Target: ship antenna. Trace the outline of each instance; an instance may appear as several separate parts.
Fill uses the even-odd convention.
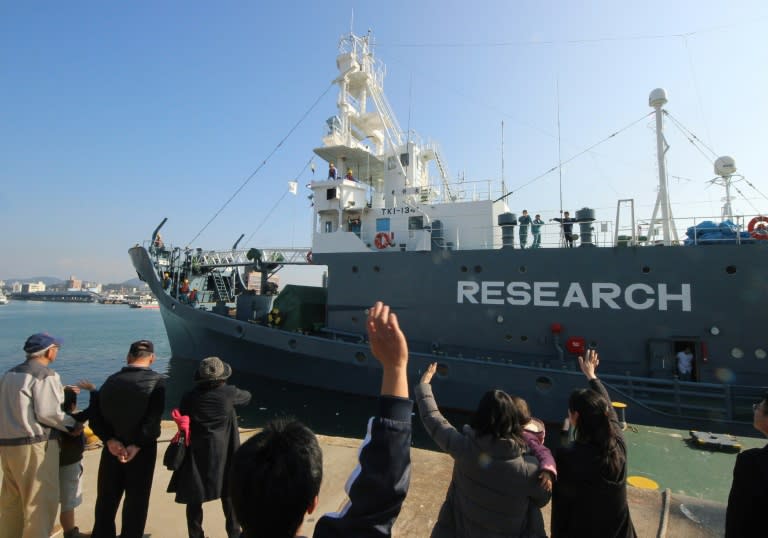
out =
[[[563,202],[562,179],[562,166],[561,143],[561,135],[560,112],[559,87],[559,76],[556,81],[557,113],[557,121],[558,143],[558,163],[559,185],[559,206],[561,217],[563,212]]]
[[[502,195],[506,193],[505,177],[504,148],[504,122],[502,119],[501,124],[501,185]]]

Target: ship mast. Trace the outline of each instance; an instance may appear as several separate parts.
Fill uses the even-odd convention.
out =
[[[668,184],[665,159],[669,147],[663,135],[663,107],[667,102],[667,97],[664,89],[658,88],[652,91],[649,97],[649,105],[655,109],[655,113],[657,144],[657,155],[659,175],[659,189],[650,224],[649,237],[653,237],[657,226],[661,226],[662,234],[662,243],[667,246],[678,243],[677,231],[674,225],[671,207],[668,194]],[[660,218],[656,217],[660,211]]]
[[[723,199],[724,204],[721,211],[721,216],[723,220],[729,220],[733,221],[733,212],[731,202],[733,198],[731,195],[731,184],[734,182],[733,177],[737,169],[733,158],[729,156],[722,156],[715,160],[714,166],[714,170],[718,177],[711,180],[711,183],[718,185],[723,186],[725,190],[725,196]]]

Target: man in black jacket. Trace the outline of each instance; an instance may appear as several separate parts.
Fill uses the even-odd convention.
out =
[[[122,515],[121,538],[142,538],[146,521],[157,451],[157,439],[160,434],[160,422],[165,403],[165,376],[150,369],[155,357],[153,343],[147,340],[141,340],[131,344],[127,359],[128,365],[108,378],[98,392],[98,402],[91,417],[91,428],[105,442],[99,466],[93,538],[116,538],[115,518],[121,498],[125,494]]]

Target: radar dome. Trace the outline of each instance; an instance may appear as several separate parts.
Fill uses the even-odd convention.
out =
[[[653,107],[662,106],[668,102],[666,91],[662,88],[657,88],[652,91],[649,96],[649,106]]]
[[[730,176],[734,174],[737,169],[735,164],[735,160],[729,156],[721,156],[715,160],[714,165],[714,169],[715,173],[719,176]]]

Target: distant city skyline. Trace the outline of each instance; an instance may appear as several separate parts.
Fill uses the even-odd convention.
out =
[[[656,197],[656,146],[647,95],[658,86],[668,90],[667,155],[671,202],[675,216],[720,217],[723,189],[711,185],[714,157],[731,154],[746,180],[735,185],[733,208],[740,215],[756,215],[768,208],[768,158],[762,134],[768,113],[768,74],[761,60],[768,55],[768,4],[752,0],[725,3],[653,0],[631,4],[601,0],[578,2],[439,1],[374,3],[360,1],[269,3],[148,2],[68,4],[44,0],[36,3],[6,2],[0,9],[0,43],[3,53],[0,147],[0,228],[0,275],[74,275],[100,282],[122,282],[135,276],[127,251],[132,245],[148,242],[155,227],[168,216],[163,232],[167,245],[221,250],[245,233],[244,247],[311,247],[312,208],[305,185],[315,177],[309,164],[336,109],[335,75],[338,37],[352,29],[362,36],[371,28],[375,54],[386,66],[385,91],[404,131],[439,143],[451,178],[500,194],[503,180],[512,212],[540,213],[546,221],[565,209],[594,208],[599,221],[613,221],[618,199],[633,199],[638,220],[650,218]],[[314,156],[315,174],[324,174],[327,163]],[[286,194],[290,179],[299,182],[298,195]]]

